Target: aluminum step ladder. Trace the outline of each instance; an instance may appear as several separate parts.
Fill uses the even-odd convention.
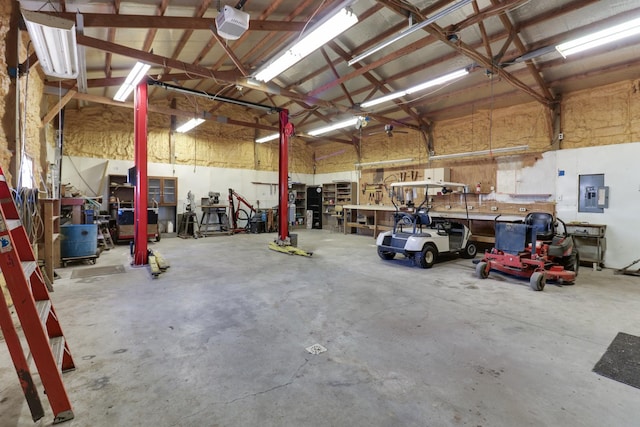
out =
[[[2,168],[0,168],[0,267],[14,305],[14,309],[54,415],[53,424],[70,420],[75,417],[60,374],[76,368],[60,325],[42,274],[18,212]],[[0,326],[13,362],[34,422],[44,417],[44,410],[36,387],[13,319],[4,295],[0,291]]]

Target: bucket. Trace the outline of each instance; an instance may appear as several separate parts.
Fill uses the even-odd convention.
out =
[[[61,233],[61,240],[60,249],[62,258],[71,258],[95,256],[97,253],[97,224],[66,224],[60,227]]]

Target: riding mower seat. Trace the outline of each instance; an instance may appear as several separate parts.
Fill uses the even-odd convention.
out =
[[[556,235],[556,232],[553,217],[550,213],[535,212],[527,215],[524,221],[526,224],[536,229],[536,236],[537,240],[548,243],[548,248],[547,252],[550,256],[561,257],[566,253],[571,244],[570,240],[560,235]]]
[[[540,212],[534,212],[528,214],[525,218],[524,223],[531,227],[536,229],[536,239],[541,241],[545,241],[547,242],[552,240],[555,234],[555,230],[553,217],[551,214]]]

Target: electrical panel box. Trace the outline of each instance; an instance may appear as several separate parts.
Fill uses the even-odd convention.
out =
[[[608,208],[609,187],[604,185],[604,174],[594,174],[590,175],[579,175],[579,212],[602,213],[604,212],[604,208]]]

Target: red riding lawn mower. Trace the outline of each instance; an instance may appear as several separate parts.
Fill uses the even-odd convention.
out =
[[[579,265],[579,255],[571,236],[567,236],[565,223],[558,218],[564,229],[563,234],[556,234],[557,223],[551,214],[538,212],[533,212],[526,216],[523,223],[495,222],[495,247],[490,251],[485,252],[484,256],[476,265],[476,277],[486,279],[492,269],[508,274],[524,278],[529,278],[531,290],[542,291],[548,279],[566,285],[574,285],[577,276]]]

